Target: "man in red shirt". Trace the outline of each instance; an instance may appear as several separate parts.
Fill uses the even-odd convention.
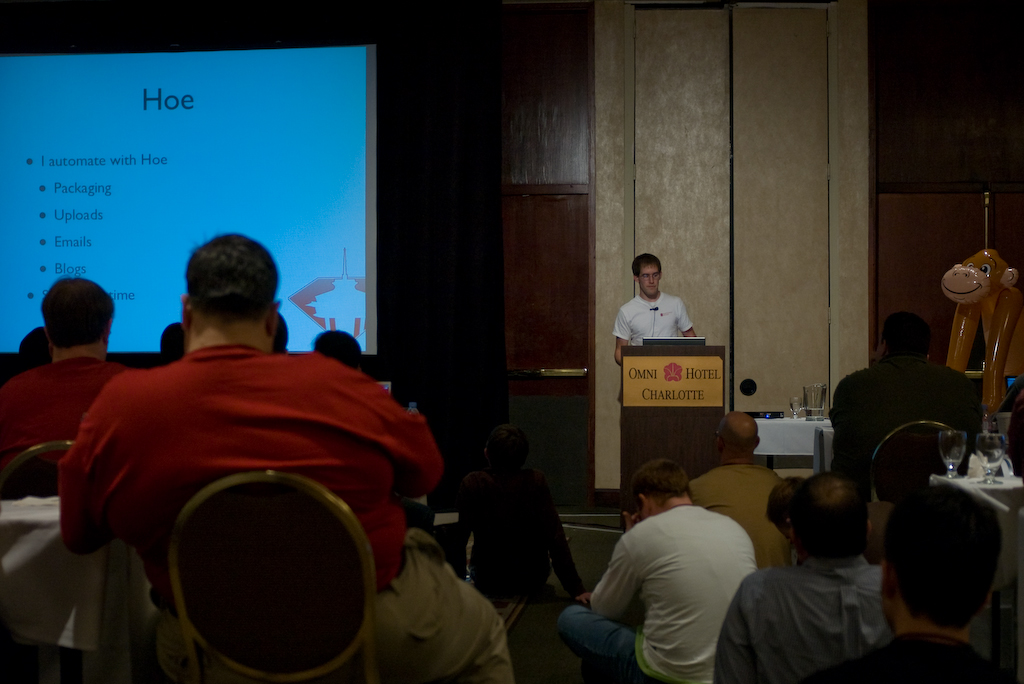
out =
[[[373,550],[377,574],[377,649],[382,682],[513,682],[502,621],[488,601],[455,577],[436,542],[420,529],[406,532],[404,514],[395,493],[413,497],[432,491],[441,477],[444,463],[423,417],[407,413],[369,377],[319,354],[289,355],[271,353],[278,320],[276,267],[270,254],[258,243],[237,234],[217,237],[194,252],[188,264],[182,316],[186,353],[182,360],[157,369],[125,372],[103,390],[84,420],[75,445],[60,464],[62,534],[69,549],[84,554],[117,537],[136,547],[163,607],[156,640],[160,665],[173,681],[187,681],[188,668],[168,577],[167,552],[171,528],[182,506],[203,486],[232,472],[271,469],[305,475],[329,487],[348,503],[363,525]]]
[[[86,279],[73,278],[57,280],[43,298],[42,311],[52,362],[19,374],[0,387],[0,469],[22,451],[45,441],[74,439],[84,414],[109,379],[125,370],[124,365],[105,361],[114,310],[113,300],[99,285]],[[53,452],[45,456],[59,457],[62,452]]]

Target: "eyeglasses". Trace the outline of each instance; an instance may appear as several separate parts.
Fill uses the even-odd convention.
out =
[[[652,280],[660,280],[662,274],[660,272],[656,272],[652,274],[640,274],[639,277],[640,279],[645,281]]]

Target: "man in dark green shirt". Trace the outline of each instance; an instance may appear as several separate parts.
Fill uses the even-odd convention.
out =
[[[854,479],[862,496],[870,501],[871,487],[870,477],[872,456],[880,441],[897,427],[915,420],[934,420],[967,432],[970,448],[981,425],[982,409],[974,385],[964,374],[944,366],[929,363],[927,354],[931,335],[929,325],[917,315],[899,311],[886,318],[882,333],[881,360],[869,368],[852,373],[841,381],[835,390],[830,415],[834,430],[832,469]]]

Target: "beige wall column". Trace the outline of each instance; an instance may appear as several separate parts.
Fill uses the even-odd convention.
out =
[[[829,295],[827,15],[825,9],[736,9],[733,14],[734,218],[735,367],[734,393],[737,410],[787,410],[790,396],[800,394],[803,385],[829,381]],[[755,380],[757,393],[747,397],[736,391],[743,379]]]
[[[682,297],[697,334],[707,337],[707,344],[729,347],[729,207],[730,185],[729,150],[729,19],[727,9],[695,10],[636,10],[636,115],[635,250],[654,253],[663,261],[662,291]]]
[[[596,179],[596,279],[595,448],[595,488],[618,490],[620,463],[619,401],[620,379],[619,368],[614,360],[614,338],[612,332],[617,311],[624,301],[623,263],[627,256],[624,247],[624,167],[625,75],[626,5],[620,0],[598,0],[595,4],[595,125],[597,139],[595,153]]]
[[[868,336],[869,322],[869,149],[868,22],[867,0],[844,0],[830,4],[830,53],[835,48],[836,64],[830,64],[830,138],[835,139],[830,147],[837,149],[836,158],[831,160],[830,240],[831,320],[830,394],[841,379],[851,372],[866,367],[871,346]]]
[[[612,326],[618,309],[631,295],[630,246],[659,255],[664,265],[663,291],[682,296],[697,330],[712,344],[729,345],[729,287],[735,288],[736,382],[754,374],[761,389],[753,398],[734,393],[737,410],[781,410],[804,383],[828,382],[831,390],[842,376],[867,364],[868,292],[868,140],[867,0],[839,0],[819,9],[770,8],[696,9],[637,9],[621,0],[595,0],[596,193],[596,410],[595,486],[599,489],[619,489],[619,367],[614,364]],[[733,242],[736,281],[729,280],[729,180],[734,181],[735,220]],[[734,176],[729,176],[729,104],[733,104]],[[729,89],[729,11],[733,13],[733,90]],[[635,144],[635,186],[630,174],[630,141]]]

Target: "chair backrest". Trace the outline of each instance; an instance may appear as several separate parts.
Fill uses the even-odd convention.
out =
[[[74,444],[72,440],[55,440],[41,443],[29,448],[14,457],[0,473],[0,499],[10,500],[23,498],[29,496],[45,497],[56,496],[58,492],[58,473],[56,459],[41,458],[41,454],[66,451]]]
[[[320,484],[302,476],[271,471],[232,474],[205,487],[190,499],[176,520],[169,547],[169,568],[176,607],[194,675],[202,682],[203,654],[246,676],[266,681],[296,682],[324,676],[343,666],[357,671],[361,681],[377,683],[374,620],[376,584],[372,550],[358,519],[343,501]]]
[[[881,441],[874,453],[872,463],[872,482],[877,499],[897,504],[910,493],[928,486],[928,479],[931,474],[942,474],[947,471],[939,453],[937,436],[940,431],[953,428],[940,422],[925,420],[920,420],[907,423],[896,428]]]
[[[879,565],[884,557],[884,538],[888,520],[894,507],[893,503],[886,501],[874,501],[867,503],[868,517],[871,527],[868,535],[866,548],[863,554],[869,564]]]

